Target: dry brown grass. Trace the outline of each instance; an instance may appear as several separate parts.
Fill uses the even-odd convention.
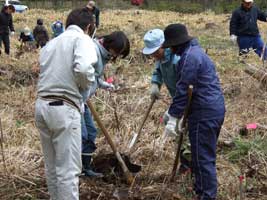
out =
[[[239,136],[239,129],[245,124],[252,122],[267,124],[267,112],[266,108],[267,98],[266,92],[260,89],[258,82],[243,72],[243,65],[238,62],[237,49],[229,41],[228,27],[229,15],[216,15],[210,12],[195,15],[166,12],[108,10],[101,13],[101,26],[98,31],[98,35],[106,34],[116,30],[122,30],[126,32],[131,40],[131,53],[130,57],[115,64],[106,72],[108,76],[116,73],[117,84],[126,89],[119,93],[111,93],[100,90],[93,101],[105,125],[111,134],[121,152],[126,152],[131,133],[137,129],[150,101],[149,92],[151,72],[153,67],[152,61],[143,58],[141,51],[143,46],[142,37],[147,30],[154,28],[163,28],[170,23],[180,22],[186,24],[190,30],[190,34],[199,38],[201,43],[216,64],[219,73],[223,88],[235,86],[240,89],[240,95],[232,97],[226,96],[226,105],[227,111],[224,125],[221,132],[218,153],[219,200],[232,200],[239,199],[239,181],[237,176],[246,168],[245,162],[252,165],[257,162],[250,160],[251,156],[246,156],[242,162],[230,163],[227,154],[236,147],[227,148],[223,146],[225,140],[230,141]],[[43,168],[43,159],[37,130],[34,125],[34,117],[35,85],[34,76],[31,72],[31,68],[35,65],[38,58],[38,50],[31,53],[26,52],[16,59],[19,43],[14,37],[12,42],[12,53],[10,57],[4,55],[0,56],[0,88],[1,92],[0,101],[0,113],[3,131],[3,142],[6,172],[2,158],[0,164],[0,199],[38,199],[47,198]],[[162,89],[162,99],[156,102],[144,128],[137,151],[131,155],[131,160],[143,166],[143,171],[136,176],[136,183],[131,189],[131,199],[190,199],[191,193],[191,182],[189,176],[181,176],[172,184],[166,184],[166,178],[170,173],[176,148],[172,141],[168,141],[167,145],[161,148],[161,137],[164,127],[159,123],[159,119],[168,107],[169,99],[166,88]],[[115,199],[114,191],[127,187],[123,184],[107,183],[100,181],[82,180],[81,187],[82,199]],[[14,18],[16,30],[20,30],[25,26],[34,27],[37,18],[43,17],[49,30],[49,26],[55,19],[65,19],[67,12],[61,13],[53,11],[31,10],[24,14],[16,14]],[[262,162],[260,172],[265,178],[256,173],[251,177],[247,178],[247,199],[263,200],[267,198],[266,167],[266,158],[256,158]],[[107,152],[111,151],[104,137],[100,135],[97,140],[98,149],[96,153]],[[258,58],[252,54],[248,62],[259,64]],[[251,141],[259,133],[253,132],[244,138]],[[114,112],[115,106],[119,120],[119,130],[117,127]],[[264,39],[266,39],[267,31],[263,29],[266,25],[260,24]],[[206,29],[206,23],[215,23],[210,29]],[[266,141],[266,131],[259,135]]]

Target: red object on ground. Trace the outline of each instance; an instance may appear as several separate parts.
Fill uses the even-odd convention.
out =
[[[239,181],[242,183],[245,178],[243,177],[245,176],[240,175],[239,177]]]
[[[247,124],[246,127],[248,130],[251,129],[256,129],[257,128],[257,124],[255,123],[250,123],[252,124]]]
[[[106,81],[107,83],[112,84],[114,82],[114,78],[113,77],[109,77]]]
[[[163,117],[160,117],[160,123],[162,124],[164,122]]]
[[[144,0],[131,0],[131,4],[134,5],[139,6],[143,4]]]

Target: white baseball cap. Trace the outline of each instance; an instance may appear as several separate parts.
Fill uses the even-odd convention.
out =
[[[244,2],[249,3],[251,2],[252,4],[253,0],[243,0]]]
[[[165,40],[164,37],[164,32],[162,30],[158,29],[154,29],[147,32],[144,37],[144,42],[145,46],[143,50],[143,54],[149,55],[153,53],[159,49],[161,47]]]

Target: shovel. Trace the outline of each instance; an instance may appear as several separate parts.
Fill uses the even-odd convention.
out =
[[[87,104],[91,111],[93,116],[97,123],[100,128],[105,136],[115,155],[121,167],[126,178],[126,180],[128,184],[132,184],[132,183],[134,179],[132,175],[126,165],[120,154],[117,149],[117,148],[111,138],[107,131],[103,125],[101,121],[90,100],[87,100]]]
[[[142,118],[142,122],[139,128],[138,127],[138,131],[136,134],[136,132],[134,133],[132,138],[130,142],[128,147],[130,150],[131,152],[131,150],[134,146],[138,140],[140,136],[142,129],[147,119],[152,108],[154,103],[155,103],[156,99],[154,98],[153,98],[150,103],[148,108],[143,119]]]
[[[180,134],[180,138],[179,138],[177,150],[173,166],[172,172],[170,178],[171,183],[173,181],[176,174],[177,169],[179,161],[181,150],[182,145],[183,141],[184,133],[185,135],[188,129],[188,126],[186,126],[186,122],[188,117],[189,112],[192,98],[193,86],[194,85],[189,85],[188,90],[188,101],[185,109],[182,123],[182,127],[185,127],[183,131]]]

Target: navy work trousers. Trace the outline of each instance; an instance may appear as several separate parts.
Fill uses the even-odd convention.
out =
[[[249,49],[254,49],[255,53],[259,56],[261,56],[263,52],[264,44],[263,40],[262,40],[260,35],[256,36],[238,36],[237,41],[239,47],[239,51],[241,55],[244,54],[248,53]],[[264,60],[266,60],[267,58],[267,52],[265,49],[264,51]]]
[[[189,120],[189,137],[191,145],[192,157],[192,167],[193,173],[195,177],[194,189],[197,195],[200,200],[212,200],[216,199],[217,191],[217,186],[216,163],[216,151],[217,141],[220,131],[222,125],[224,120],[224,115],[221,118],[209,120],[201,121],[195,121]]]
[[[2,42],[3,42],[5,50],[5,52],[8,56],[10,53],[10,43],[9,34],[0,34],[0,48],[2,46]]]

